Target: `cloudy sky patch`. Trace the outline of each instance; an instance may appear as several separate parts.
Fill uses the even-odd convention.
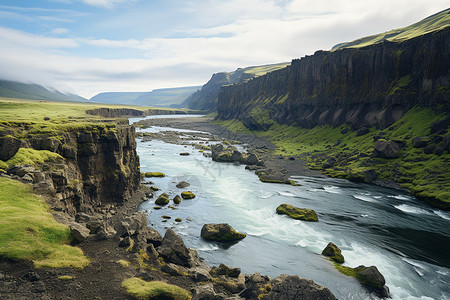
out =
[[[289,61],[322,49],[326,50],[338,43],[408,25],[447,8],[448,0],[367,0],[231,0],[227,1],[211,0],[61,0],[23,1],[3,0],[0,11],[0,78],[41,84],[76,93],[89,98],[100,92],[111,91],[147,91],[158,88],[204,84],[212,74],[222,71],[231,71],[241,67]]]

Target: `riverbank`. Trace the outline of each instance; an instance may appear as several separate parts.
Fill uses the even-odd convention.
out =
[[[76,249],[81,249],[88,263],[76,268],[64,263],[58,267],[38,266],[37,262],[50,256],[45,247],[25,257],[10,257],[9,247],[16,239],[0,246],[3,254],[0,260],[0,298],[10,299],[129,299],[142,297],[142,289],[152,285],[148,293],[157,292],[156,299],[164,296],[174,298],[179,294],[186,298],[241,299],[240,293],[246,291],[246,299],[254,299],[261,295],[288,295],[302,288],[322,299],[334,299],[330,291],[310,281],[295,277],[281,277],[273,279],[258,274],[244,275],[239,269],[225,266],[213,267],[205,265],[194,250],[187,248],[180,237],[169,229],[161,234],[147,225],[147,215],[137,212],[140,203],[153,197],[153,193],[148,187],[139,185],[139,160],[136,153],[136,143],[133,128],[116,119],[99,119],[86,116],[81,106],[74,105],[71,113],[77,115],[78,122],[67,122],[67,118],[60,116],[62,104],[44,103],[20,103],[15,106],[5,102],[5,110],[19,107],[22,116],[32,107],[39,113],[28,120],[6,119],[0,124],[2,159],[0,166],[2,182],[18,182],[21,190],[27,191],[39,205],[45,213],[51,212],[56,220],[62,224],[57,229],[68,236],[66,240],[56,241],[67,247],[69,242]],[[53,232],[54,228],[26,227],[27,218],[16,219],[11,222],[19,222],[21,236],[42,236],[50,240],[55,239]],[[13,203],[8,209],[21,209]],[[64,257],[52,258],[58,262],[64,261]],[[9,233],[1,231],[6,237]]]
[[[264,168],[271,170],[279,176],[286,180],[291,176],[309,176],[326,178],[317,170],[313,170],[308,167],[304,156],[299,155],[283,156],[275,153],[276,147],[273,143],[263,137],[259,137],[252,134],[244,133],[234,132],[222,126],[213,123],[213,117],[206,117],[177,119],[175,118],[151,119],[140,121],[134,125],[144,128],[152,126],[175,128],[206,132],[215,137],[213,141],[218,143],[225,142],[225,144],[235,143],[246,145],[248,152],[256,152],[260,160],[264,162]],[[179,133],[171,135],[164,134],[160,134],[155,137],[169,143],[180,144],[185,142],[181,139]]]

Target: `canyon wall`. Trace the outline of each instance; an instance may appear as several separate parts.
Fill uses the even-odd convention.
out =
[[[249,129],[264,129],[267,117],[282,124],[293,124],[308,128],[323,124],[338,126],[346,122],[355,128],[376,126],[381,129],[386,128],[402,117],[405,112],[415,106],[430,107],[441,112],[449,112],[450,84],[450,27],[446,29],[397,43],[387,41],[362,48],[350,48],[334,51],[318,51],[313,55],[293,60],[291,66],[244,82],[222,87],[219,92],[217,107],[219,119],[240,119]]]
[[[73,216],[78,212],[85,212],[89,213],[104,207],[120,204],[127,200],[140,185],[139,157],[136,152],[135,129],[131,126],[110,124],[106,125],[96,124],[80,129],[59,132],[55,135],[47,135],[29,134],[27,139],[20,140],[20,148],[31,148],[37,150],[46,150],[59,154],[62,158],[36,166],[28,166],[18,165],[8,169],[8,173],[24,181],[28,181],[33,184],[34,191],[39,194],[48,195],[48,201],[53,210],[65,212]],[[11,137],[9,139],[19,140]],[[14,155],[11,151],[10,156]]]

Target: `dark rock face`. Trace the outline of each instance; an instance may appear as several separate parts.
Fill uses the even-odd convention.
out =
[[[375,142],[374,147],[374,151],[373,153],[375,157],[388,158],[394,158],[398,157],[400,149],[400,148],[396,142],[390,141],[382,139],[380,139]]]
[[[163,257],[165,261],[174,263],[175,264],[187,267],[191,267],[190,254],[188,249],[185,245],[181,237],[178,236],[173,230],[169,228],[166,232],[162,241],[161,246],[157,250],[159,254]]]
[[[416,137],[412,139],[412,143],[414,148],[423,148],[427,146],[430,141],[430,137],[426,136],[422,136],[424,137]]]
[[[217,107],[219,119],[226,120],[235,118],[240,120],[245,124],[258,124],[258,119],[253,112],[258,111],[268,114],[269,118],[283,124],[295,124],[309,129],[317,125],[330,124],[336,127],[347,122],[355,130],[362,127],[371,127],[386,128],[402,117],[405,112],[417,105],[423,107],[442,107],[442,111],[449,111],[449,103],[450,91],[440,88],[448,85],[450,65],[448,58],[450,54],[450,27],[443,30],[405,41],[401,43],[386,42],[361,48],[349,48],[331,52],[317,51],[314,55],[293,60],[291,66],[267,74],[242,83],[222,87],[219,92]]]
[[[344,263],[344,258],[342,254],[341,255],[341,251],[338,246],[337,247],[334,243],[330,242],[322,252],[322,255],[329,257],[334,261],[341,264]]]
[[[245,238],[247,234],[240,233],[234,230],[229,224],[224,223],[222,224],[205,224],[202,228],[201,233],[201,237],[207,240],[218,241],[222,241],[222,242],[239,240]]]
[[[362,265],[353,269],[356,271],[356,276],[361,283],[377,294],[380,298],[389,298],[390,296],[389,290],[385,283],[385,279],[384,277],[375,266],[366,267]]]
[[[0,160],[5,161],[9,160],[12,157],[16,154],[19,149],[21,145],[21,141],[18,139],[14,137],[10,136],[5,136],[7,137],[1,137],[0,140]]]
[[[92,213],[97,207],[123,203],[130,197],[140,185],[139,160],[136,152],[135,131],[133,126],[121,125],[106,127],[101,125],[97,127],[79,131],[62,132],[58,134],[59,139],[43,135],[36,135],[26,141],[20,141],[20,147],[26,147],[38,150],[49,150],[62,156],[65,161],[59,160],[43,166],[43,170],[30,170],[23,167],[14,167],[10,172],[21,173],[28,179],[32,179],[34,192],[45,194],[54,195],[51,205],[53,209],[68,213],[73,217],[80,212]],[[0,152],[5,154],[4,158],[16,153],[18,139],[3,137],[0,141],[8,142],[0,148]]]
[[[293,299],[314,300],[334,300],[336,299],[329,289],[326,288],[317,284],[311,280],[299,278],[298,276],[289,276],[283,275],[273,280],[275,283],[272,288],[270,292],[262,299],[271,300],[289,300]]]
[[[131,109],[123,108],[99,108],[97,109],[87,110],[86,113],[89,114],[94,115],[98,115],[104,117],[108,117],[112,118],[116,117],[129,116],[139,117],[144,116],[144,112],[140,110]]]

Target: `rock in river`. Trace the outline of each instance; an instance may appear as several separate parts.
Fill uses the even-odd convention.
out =
[[[344,258],[342,254],[341,255],[341,251],[338,246],[337,247],[334,243],[330,242],[322,252],[322,255],[329,257],[334,261],[341,264],[344,263]]]
[[[184,199],[191,199],[195,198],[195,194],[189,191],[185,191],[181,193],[181,197]]]
[[[314,210],[307,209],[303,208],[299,208],[289,204],[282,204],[278,206],[276,210],[277,214],[283,215],[284,214],[294,219],[308,221],[318,221],[318,219],[317,215]]]
[[[213,241],[219,241],[223,242],[239,240],[245,238],[246,234],[235,231],[230,225],[226,223],[220,224],[206,224],[202,227],[201,234],[202,238]]]
[[[160,195],[157,199],[155,203],[159,205],[165,205],[169,203],[169,195],[165,193],[164,193]]]

